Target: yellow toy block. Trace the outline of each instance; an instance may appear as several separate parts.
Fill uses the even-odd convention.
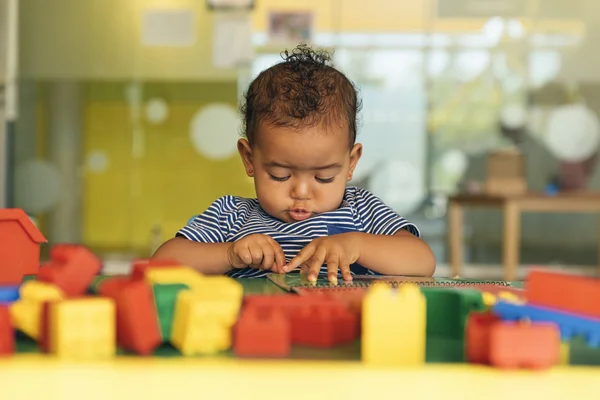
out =
[[[415,366],[422,365],[425,361],[426,327],[426,300],[418,287],[412,284],[401,285],[396,292],[388,284],[375,284],[370,288],[363,301],[362,318],[362,332],[361,347],[362,359],[366,364],[382,366]]]
[[[178,294],[174,315],[171,333],[171,343],[184,355],[188,356],[200,354],[210,354],[229,349],[231,345],[231,334],[232,326],[236,322],[241,304],[241,299],[230,298],[211,298],[204,294],[186,290]]]
[[[184,284],[192,290],[203,285],[204,276],[192,268],[185,266],[179,266],[181,267],[169,268],[154,267],[148,268],[145,272],[146,281],[150,284]]]
[[[203,277],[202,284],[193,289],[196,296],[209,299],[228,299],[238,304],[240,304],[242,300],[244,292],[243,287],[240,283],[233,279],[226,276],[212,276],[208,277]]]
[[[97,297],[72,299],[55,302],[49,308],[49,345],[50,352],[64,358],[106,358],[116,354],[116,314],[115,305],[112,299]]]
[[[20,300],[13,303],[10,307],[10,311],[14,326],[23,333],[35,340],[38,340],[40,335],[40,327],[42,307],[44,302],[58,300],[62,299],[64,296],[63,292],[57,287],[51,284],[37,281],[26,281],[20,288]]]

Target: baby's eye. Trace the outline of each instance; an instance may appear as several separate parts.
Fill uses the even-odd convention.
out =
[[[335,177],[327,178],[323,178],[315,177],[316,180],[320,183],[329,183],[333,182],[334,178]]]
[[[270,179],[274,180],[275,181],[281,182],[285,181],[289,179],[289,176],[283,177],[279,177],[269,174]]]

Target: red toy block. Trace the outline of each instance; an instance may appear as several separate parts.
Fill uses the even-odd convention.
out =
[[[142,259],[134,261],[131,273],[131,280],[139,280],[144,279],[146,270],[149,268],[168,268],[179,267],[183,264],[177,261],[168,259]]]
[[[528,273],[525,285],[525,295],[528,302],[532,305],[536,305],[555,309],[595,318],[600,318],[600,279],[572,274],[542,270],[533,270]]]
[[[119,292],[127,285],[132,282],[128,277],[122,277],[112,277],[104,280],[98,285],[97,294],[100,296],[108,297],[116,299]]]
[[[233,331],[234,338],[233,351],[236,356],[245,357],[284,357],[289,355],[291,346],[291,332],[289,319],[284,314],[282,310],[269,307],[250,306],[244,309]]]
[[[99,274],[102,266],[100,259],[85,247],[78,245],[59,245],[51,250],[51,260],[40,268],[38,276],[38,280],[45,282],[52,283],[59,287],[64,292],[67,297],[81,296],[86,292],[96,275]]]
[[[520,367],[536,369],[548,368],[558,363],[560,358],[560,333],[558,327],[551,323],[529,323],[499,322],[492,326],[490,334],[490,350],[489,357],[492,365],[503,368],[513,368]]]
[[[332,302],[318,305],[311,304],[301,307],[292,313],[290,318],[292,330],[292,343],[295,344],[323,348],[330,348],[339,345],[350,343],[358,338],[358,329],[359,321],[357,315],[351,312],[341,303]]]
[[[0,209],[0,284],[10,284],[8,285],[20,284],[24,275],[33,275],[37,274],[39,269],[40,247],[41,242],[46,244],[47,240],[35,226],[23,210],[19,209]]]
[[[43,302],[42,307],[40,318],[40,334],[38,340],[38,347],[42,352],[46,353],[50,353],[49,342],[49,326],[50,316],[49,316],[51,304],[57,300]]]
[[[0,306],[0,356],[13,354],[15,351],[15,330],[12,324],[9,308],[8,306]]]
[[[490,333],[493,326],[502,320],[497,315],[485,312],[471,312],[468,317],[465,329],[465,336],[466,358],[468,362],[474,363],[489,364],[490,362],[489,356],[490,348]]]

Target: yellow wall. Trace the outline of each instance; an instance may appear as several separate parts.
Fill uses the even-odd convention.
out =
[[[109,169],[104,173],[86,172],[84,191],[84,243],[98,249],[118,249],[131,248],[144,251],[148,250],[151,228],[156,224],[160,225],[166,237],[170,237],[192,216],[205,210],[212,201],[225,194],[254,196],[253,186],[244,173],[241,162],[236,154],[227,160],[217,162],[206,159],[194,151],[189,140],[189,124],[192,116],[201,107],[212,102],[224,102],[235,106],[236,96],[236,84],[216,83],[192,83],[166,84],[153,83],[144,85],[144,97],[149,98],[158,95],[169,103],[169,118],[158,126],[143,121],[141,126],[144,133],[145,149],[141,158],[136,161],[132,156],[132,133],[129,110],[123,95],[126,85],[118,83],[92,83],[87,86],[87,103],[85,109],[85,156],[92,151],[102,151],[109,155]]]

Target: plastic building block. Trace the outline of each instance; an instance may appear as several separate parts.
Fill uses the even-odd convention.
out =
[[[38,347],[41,351],[46,353],[50,352],[49,331],[49,320],[50,308],[53,302],[57,301],[59,300],[50,300],[42,303],[41,308],[39,324],[39,335],[37,339],[38,341]]]
[[[236,322],[241,302],[234,298],[222,298],[210,299],[203,296],[197,296],[192,289],[178,293],[171,335],[171,342],[183,355],[188,356],[200,354],[211,354],[229,349],[232,341],[231,335],[232,327]]]
[[[468,362],[474,363],[489,364],[490,362],[489,356],[490,352],[490,333],[493,325],[501,321],[501,320],[497,315],[485,312],[472,312],[468,317],[465,330],[466,342],[465,346],[466,352],[466,358]]]
[[[40,244],[48,242],[46,239],[36,227],[23,210],[19,209],[0,209],[0,285],[16,285],[20,284],[24,275],[34,275],[38,273],[39,268]]]
[[[494,307],[494,313],[498,314],[503,320],[514,321],[525,319],[535,322],[552,322],[558,325],[560,332],[562,341],[569,341],[574,337],[579,335],[583,336],[590,347],[600,347],[600,319],[595,319],[574,314],[537,306],[529,305],[523,305],[498,301]]]
[[[358,338],[358,320],[357,315],[350,312],[343,303],[332,303],[308,305],[300,307],[292,313],[290,319],[292,331],[292,343],[295,344],[320,348],[330,348],[339,345],[350,343]]]
[[[117,316],[117,342],[123,349],[133,351],[141,355],[149,355],[161,344],[162,340],[152,288],[144,280],[130,281],[124,281],[119,277],[105,281],[99,289],[100,294],[111,298],[115,301]]]
[[[4,286],[0,285],[0,303],[11,303],[15,301],[19,300],[19,286]]]
[[[236,356],[243,357],[285,357],[289,355],[291,347],[291,331],[290,322],[281,309],[276,309],[269,307],[261,307],[255,306],[245,308],[234,328],[233,334],[234,338],[233,343],[233,351]]]
[[[176,268],[181,266],[181,263],[174,260],[147,259],[134,260],[131,273],[131,279],[134,280],[144,279],[146,270],[153,267],[168,268],[176,267]]]
[[[40,268],[38,279],[43,282],[53,283],[61,289],[67,297],[74,297],[84,295],[97,274],[100,272],[102,265],[100,259],[86,248],[78,245],[56,245],[51,252],[51,260]]]
[[[547,368],[557,364],[560,358],[560,335],[557,326],[552,323],[527,323],[499,322],[492,325],[490,332],[490,351],[489,356],[491,364],[497,367],[506,368],[523,367],[537,369]]]
[[[14,329],[12,324],[9,310],[7,306],[0,306],[0,356],[9,355],[15,352],[15,334]]]
[[[363,301],[361,355],[363,361],[368,364],[387,366],[414,366],[423,364],[425,360],[426,322],[426,301],[424,296],[415,284],[403,284],[396,292],[386,284],[374,284],[368,291]]]
[[[115,305],[112,299],[97,297],[85,297],[76,299],[69,299],[50,303],[48,313],[48,335],[50,351],[60,357],[71,358],[106,358],[114,355],[116,351]]]
[[[192,290],[202,285],[202,282],[204,278],[200,273],[191,268],[186,266],[172,267],[167,268],[154,266],[145,269],[145,280],[151,284],[184,284]]]
[[[181,284],[154,284],[152,288],[154,296],[157,313],[158,313],[159,325],[161,336],[164,342],[170,341],[173,320],[178,293],[183,290],[189,290],[188,286]]]
[[[528,273],[525,285],[526,289],[526,297],[529,304],[542,306],[572,313],[584,316],[600,319],[600,279],[564,273],[542,270],[533,270]]]
[[[474,311],[483,311],[486,309],[481,292],[473,289],[431,288],[420,288],[427,301],[427,337],[431,338],[435,337],[440,338],[464,340],[465,327],[468,314]]]
[[[48,283],[36,281],[26,281],[20,288],[20,300],[11,305],[10,310],[14,325],[19,330],[34,340],[38,340],[40,335],[40,325],[43,303],[46,301],[64,299],[64,294],[60,289],[53,285]]]
[[[115,299],[120,291],[131,282],[132,282],[130,278],[117,276],[118,277],[111,277],[102,281],[97,285],[96,290],[97,294],[101,296],[108,297]]]

